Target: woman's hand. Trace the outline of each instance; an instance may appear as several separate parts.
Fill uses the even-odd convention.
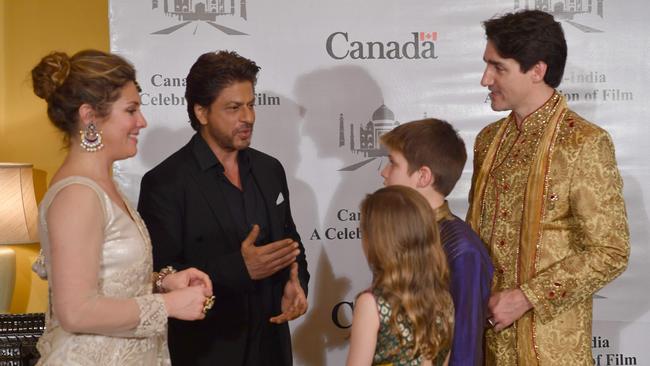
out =
[[[167,311],[169,316],[170,317],[182,320],[199,320],[205,318],[207,300],[212,296],[212,290],[200,285],[196,285],[179,289],[163,294]]]
[[[209,276],[205,273],[195,268],[188,268],[188,269],[170,274],[164,277],[162,281],[162,286],[165,292],[169,292],[180,289],[193,286],[201,286],[205,288],[210,292],[208,296],[212,296],[212,284]]]

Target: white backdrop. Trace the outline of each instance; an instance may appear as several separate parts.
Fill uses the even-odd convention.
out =
[[[482,59],[485,42],[481,20],[520,8],[542,6],[562,21],[569,47],[569,56],[564,79],[559,89],[569,98],[570,108],[609,131],[615,143],[619,167],[623,176],[633,251],[627,271],[595,296],[593,353],[596,365],[650,365],[646,334],[650,334],[650,260],[648,250],[648,182],[649,129],[644,120],[648,113],[650,29],[646,20],[650,7],[644,0],[617,2],[610,0],[402,0],[317,1],[311,0],[110,0],[111,49],[134,62],[142,89],[143,109],[150,125],[141,134],[139,156],[116,164],[116,177],[131,199],[136,203],[141,175],[186,143],[193,132],[189,125],[184,98],[184,78],[195,59],[204,52],[222,49],[234,50],[262,66],[257,88],[257,116],[253,146],[281,159],[287,171],[295,220],[304,243],[312,277],[309,292],[310,312],[291,324],[296,365],[339,365],[344,363],[354,296],[370,284],[370,275],[357,238],[358,205],[363,196],[381,186],[380,170],[386,160],[374,146],[373,137],[399,123],[430,116],[448,120],[459,129],[468,147],[469,159],[461,181],[449,199],[456,214],[464,218],[471,175],[471,147],[479,129],[504,115],[491,111],[486,90],[479,85],[484,66]]]

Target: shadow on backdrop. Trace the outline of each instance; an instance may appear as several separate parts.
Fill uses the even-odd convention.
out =
[[[355,152],[359,147],[359,131],[371,122],[373,115],[384,103],[382,92],[378,84],[366,70],[359,66],[344,65],[323,69],[318,69],[298,77],[294,89],[294,94],[303,114],[302,138],[312,142],[316,150],[316,160],[328,162],[318,168],[318,177],[310,177],[318,186],[318,201],[328,205],[319,210],[323,215],[313,226],[322,232],[319,239],[313,240],[309,237],[303,237],[304,242],[320,243],[322,247],[316,270],[312,272],[313,290],[311,295],[313,307],[302,324],[297,327],[294,333],[295,354],[300,364],[319,366],[344,363],[350,329],[337,328],[332,319],[333,308],[340,302],[353,302],[357,293],[370,286],[371,278],[359,239],[337,239],[323,235],[323,229],[357,229],[359,222],[354,220],[341,220],[341,211],[357,212],[361,198],[381,185],[378,167],[383,158],[378,156],[374,162],[357,165],[368,158],[363,152]],[[352,321],[343,317],[348,316],[341,311],[341,321]],[[344,171],[343,168],[356,165],[356,169]],[[336,355],[329,354],[336,349]]]

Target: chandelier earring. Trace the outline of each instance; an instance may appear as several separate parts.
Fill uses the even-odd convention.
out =
[[[97,130],[94,122],[90,122],[84,129],[79,131],[81,139],[80,145],[85,151],[90,152],[95,152],[102,149],[104,146],[102,140],[102,132]]]

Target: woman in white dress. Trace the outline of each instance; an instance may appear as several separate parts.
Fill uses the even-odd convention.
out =
[[[41,358],[38,365],[169,365],[169,358],[166,341],[167,316],[190,321],[202,319],[213,303],[212,286],[207,274],[192,268],[177,272],[170,268],[153,273],[150,239],[143,221],[120,192],[110,174],[114,161],[135,156],[137,149],[138,133],[147,124],[141,112],[139,91],[133,67],[120,56],[87,49],[72,56],[57,52],[44,57],[32,71],[34,93],[47,101],[48,116],[55,126],[64,132],[68,153],[62,165],[52,178],[50,187],[40,205],[39,227],[43,256],[34,268],[49,279],[50,307],[47,313],[46,330],[37,345]]]

